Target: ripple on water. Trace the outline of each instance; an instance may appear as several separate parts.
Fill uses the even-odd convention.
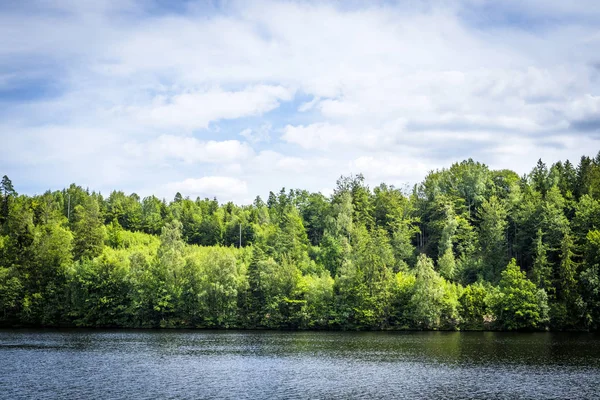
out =
[[[415,332],[403,333],[181,331],[0,331],[0,398],[14,399],[77,398],[146,399],[217,398],[248,399],[253,398],[478,398],[503,399],[594,398],[600,383],[600,337],[587,334],[565,334],[535,333],[528,334]]]

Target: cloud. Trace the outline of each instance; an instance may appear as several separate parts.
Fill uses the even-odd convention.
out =
[[[125,144],[125,149],[133,156],[139,158],[145,157],[154,161],[166,161],[171,160],[180,161],[186,163],[228,163],[243,160],[248,158],[253,154],[253,150],[246,144],[236,140],[216,141],[201,141],[192,137],[185,137],[169,135],[162,135],[157,138],[148,142],[142,143],[133,142]]]
[[[323,157],[316,157],[312,156],[306,157],[287,156],[271,150],[266,150],[259,153],[251,162],[250,169],[264,174],[275,171],[291,174],[301,175],[304,174],[310,174],[333,167],[333,161]]]
[[[217,89],[201,92],[184,93],[171,96],[160,95],[153,98],[151,104],[144,106],[134,106],[125,108],[122,113],[129,114],[137,123],[153,127],[188,130],[208,128],[209,123],[227,119],[233,119],[262,114],[279,106],[279,102],[284,100],[289,101],[292,97],[293,92],[281,86],[274,86],[258,85],[238,91],[225,91]],[[116,110],[118,114],[122,110]]]
[[[240,132],[240,136],[244,137],[248,141],[254,144],[264,142],[269,142],[271,138],[271,134],[272,126],[270,123],[266,123],[254,129],[247,128]]]
[[[116,187],[147,194],[178,188],[217,193],[220,199],[240,201],[284,187],[329,188],[340,174],[364,172],[370,185],[382,180],[418,182],[428,170],[471,157],[497,168],[513,168],[525,174],[541,156],[548,163],[566,158],[576,159],[599,148],[600,78],[597,67],[600,44],[597,27],[600,19],[594,0],[573,3],[556,1],[522,1],[491,2],[482,0],[360,3],[277,1],[246,2],[235,0],[208,7],[203,2],[191,1],[175,9],[133,1],[67,2],[34,1],[5,6],[0,13],[0,37],[12,39],[0,41],[0,134],[4,152],[0,168],[32,192],[76,181],[85,186],[106,191]],[[226,190],[214,183],[224,178],[238,180],[225,186],[246,189]]]
[[[387,155],[382,157],[362,156],[352,160],[349,164],[349,170],[362,173],[371,179],[393,184],[411,182],[415,182],[427,174],[431,168],[431,164],[415,158],[390,155]]]
[[[297,126],[287,125],[283,130],[282,140],[295,144],[305,149],[327,149],[332,145],[347,144],[353,141],[344,127],[340,125],[335,125],[326,123],[317,123],[306,126],[301,125]]]
[[[572,102],[567,114],[572,127],[576,130],[581,131],[600,131],[600,96],[588,95]]]
[[[301,104],[298,108],[298,111],[301,112],[306,112],[311,110],[318,104],[321,99],[318,97],[314,97],[311,101],[305,102]]]
[[[189,178],[179,182],[174,182],[168,183],[165,187],[166,191],[172,193],[180,192],[184,196],[208,198],[216,197],[222,199],[228,199],[246,195],[248,189],[246,182],[232,177],[218,176],[206,176],[199,178]]]

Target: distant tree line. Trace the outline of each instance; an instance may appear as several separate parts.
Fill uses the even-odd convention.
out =
[[[516,330],[521,329],[596,330],[600,325],[600,155],[594,159],[583,156],[576,167],[568,161],[547,166],[540,160],[530,173],[521,177],[509,170],[490,170],[486,165],[469,160],[429,173],[422,183],[407,191],[382,184],[371,190],[360,175],[340,178],[331,197],[300,190],[270,192],[266,203],[258,196],[252,205],[219,204],[217,200],[184,198],[178,193],[172,202],[115,191],[106,197],[73,184],[67,189],[32,196],[18,195],[9,177],[3,177],[0,188],[0,326],[165,327],[302,329],[407,329]]]

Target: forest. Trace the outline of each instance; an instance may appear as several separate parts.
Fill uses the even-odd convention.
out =
[[[595,158],[582,156],[577,166],[568,161],[547,166],[541,159],[529,174],[521,176],[510,170],[494,170],[470,159],[429,173],[419,185],[401,189],[383,184],[371,189],[362,175],[340,177],[331,196],[294,189],[269,193],[266,202],[258,196],[251,205],[220,204],[217,199],[190,199],[177,193],[172,201],[114,191],[107,197],[74,184],[65,189],[32,196],[18,194],[8,176],[3,177],[0,188],[0,327],[238,328],[251,329],[374,330],[597,330],[600,326],[600,154]]]

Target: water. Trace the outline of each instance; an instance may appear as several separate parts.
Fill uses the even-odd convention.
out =
[[[234,399],[277,398],[341,398],[470,398],[501,399],[600,398],[600,337],[592,334],[410,332],[400,333],[194,331],[22,331],[0,331],[0,399],[187,399],[230,398]]]

